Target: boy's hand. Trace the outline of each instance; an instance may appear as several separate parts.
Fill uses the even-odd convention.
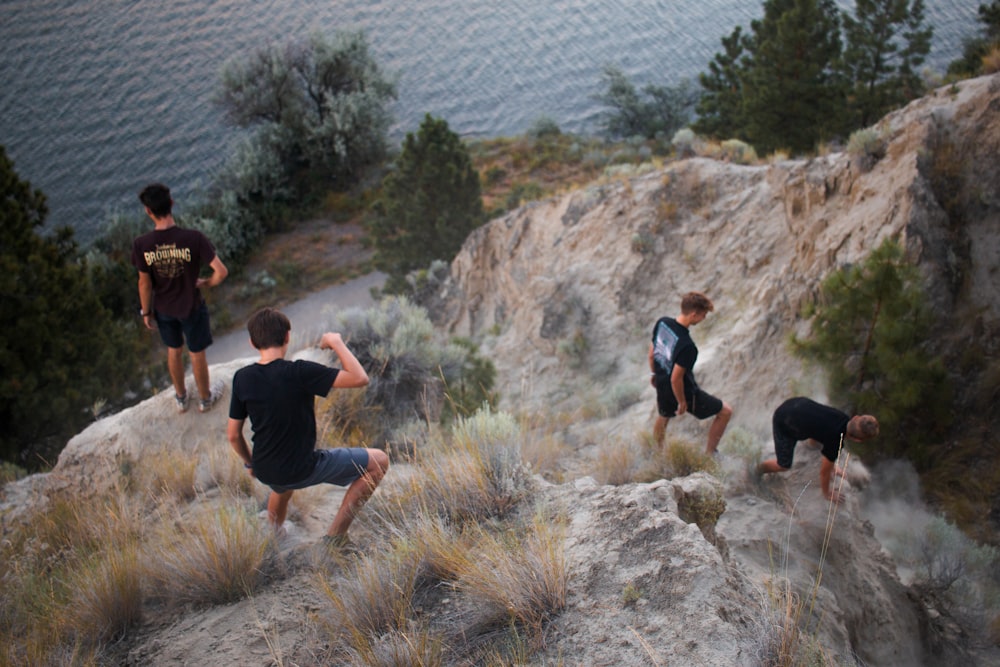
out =
[[[335,345],[342,344],[343,340],[340,333],[328,332],[322,336],[320,343],[320,349],[333,349]]]

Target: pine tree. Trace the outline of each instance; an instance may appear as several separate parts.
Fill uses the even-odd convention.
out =
[[[692,126],[696,132],[712,137],[746,139],[743,129],[742,107],[743,93],[742,75],[744,55],[753,49],[749,36],[743,34],[742,27],[737,26],[729,36],[721,40],[725,51],[716,54],[709,65],[710,72],[699,74],[699,82],[704,91],[697,105],[698,120]]]
[[[924,25],[924,0],[856,0],[854,17],[844,11],[842,18],[846,45],[843,57],[844,75],[853,82],[851,95],[852,127],[867,127],[891,110],[923,94],[923,85],[918,70],[929,50],[933,29]]]
[[[75,260],[77,249],[71,228],[59,228],[51,237],[38,234],[47,212],[44,194],[19,178],[4,148],[0,146],[0,320],[5,324],[0,330],[0,458],[33,468],[52,462],[67,438],[88,421],[88,412],[100,399],[113,400],[119,397],[137,365],[136,336],[128,334],[128,326],[117,322],[101,303],[86,264]]]
[[[849,405],[853,412],[874,414],[882,426],[879,448],[880,453],[907,457],[923,470],[930,462],[930,447],[950,423],[951,390],[942,361],[931,352],[930,343],[933,315],[927,307],[917,268],[905,260],[901,246],[892,240],[885,240],[863,263],[838,270],[823,281],[820,297],[812,314],[811,336],[804,340],[793,338],[796,350],[805,357],[818,362],[827,371],[832,395]]]
[[[443,119],[436,119],[427,114],[416,135],[408,132],[393,172],[387,176],[383,185],[383,192],[369,227],[376,251],[375,266],[388,274],[385,291],[400,293],[406,286],[405,276],[411,271],[428,267],[435,260],[451,261],[470,232],[482,223],[483,209],[479,177],[466,147]]]
[[[819,141],[830,139],[844,129],[844,87],[835,69],[841,50],[839,15],[834,0],[765,0],[763,19],[751,23],[753,51],[746,61],[742,76],[743,102],[743,129],[748,140],[761,154],[783,148],[796,152],[811,151]]]
[[[977,76],[983,71],[984,59],[992,50],[1000,49],[1000,0],[994,0],[990,5],[982,4],[978,6],[979,22],[983,24],[982,35],[965,39],[962,57],[949,64],[948,73],[954,75]]]

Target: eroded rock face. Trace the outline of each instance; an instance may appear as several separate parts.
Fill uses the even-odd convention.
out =
[[[701,385],[735,406],[734,424],[766,434],[772,409],[791,394],[822,395],[822,384],[788,351],[787,336],[805,332],[799,309],[816,294],[821,281],[831,270],[860,261],[886,238],[902,238],[909,254],[926,274],[934,308],[977,313],[985,340],[1000,342],[1000,235],[994,233],[1000,224],[1000,113],[1000,74],[945,87],[886,117],[878,126],[887,139],[886,156],[865,171],[846,152],[761,166],[741,166],[704,158],[686,159],[522,207],[474,231],[458,254],[430,312],[447,331],[483,340],[483,349],[497,365],[503,401],[561,409],[566,386],[594,382],[646,386],[648,334],[659,315],[676,315],[683,292],[704,290],[715,302],[715,312],[692,332],[701,351],[696,372]],[[971,160],[981,178],[981,191],[957,193],[966,208],[949,210],[946,176]],[[677,420],[670,429],[692,427],[690,420]],[[651,406],[652,390],[643,399]]]
[[[651,426],[653,400],[646,363],[649,331],[658,316],[676,314],[682,292],[702,289],[715,300],[716,311],[692,332],[701,349],[696,373],[702,386],[734,405],[733,426],[766,443],[772,409],[791,394],[820,395],[821,380],[805,371],[784,345],[789,333],[803,331],[798,312],[830,270],[861,259],[885,238],[899,236],[930,278],[935,307],[977,312],[977,336],[991,342],[1000,328],[998,189],[983,187],[980,212],[956,229],[920,162],[932,137],[960,146],[983,173],[983,183],[998,183],[1000,77],[994,75],[942,89],[883,120],[889,140],[887,156],[863,172],[844,153],[749,168],[697,157],[523,207],[479,229],[465,243],[431,312],[448,332],[476,337],[499,370],[497,385],[505,404],[551,413],[579,404],[581,386],[636,385],[642,402],[596,425],[603,438],[612,430],[630,432]],[[818,455],[800,448],[792,472],[757,483],[727,466],[720,480],[703,474],[645,484],[602,486],[589,477],[541,488],[539,500],[561,509],[566,518],[565,556],[570,581],[566,607],[546,630],[546,645],[531,664],[630,665],[756,665],[766,661],[789,626],[789,612],[804,614],[822,653],[840,665],[858,658],[871,665],[976,664],[956,647],[912,590],[902,585],[852,496],[832,515],[817,489]],[[95,423],[70,441],[53,471],[8,485],[0,502],[0,519],[5,523],[62,490],[86,496],[120,484],[130,462],[161,446],[188,452],[203,446],[227,450],[225,409],[176,416],[168,392]],[[179,645],[213,620],[192,615],[184,628],[152,631],[144,647]],[[223,656],[211,641],[192,659],[221,664],[248,659],[235,642]],[[227,608],[227,628],[260,624],[247,605]],[[703,426],[692,419],[676,419],[669,431],[703,436]],[[211,367],[212,376],[228,383],[242,362]],[[590,423],[570,424],[566,437],[587,440]],[[864,470],[849,476],[856,488],[866,482]]]

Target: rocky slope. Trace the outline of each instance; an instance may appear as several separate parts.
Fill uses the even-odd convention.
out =
[[[737,457],[727,456],[718,479],[706,475],[605,487],[583,474],[598,447],[649,431],[654,409],[646,362],[649,329],[658,316],[676,312],[680,293],[697,288],[713,296],[717,311],[693,332],[701,350],[698,372],[700,383],[735,406],[731,434],[762,450],[768,447],[768,422],[773,407],[791,394],[821,395],[822,380],[802,367],[784,345],[789,333],[803,330],[798,311],[830,269],[860,260],[884,238],[897,235],[930,278],[937,308],[975,310],[981,340],[995,341],[1000,307],[997,188],[982,188],[982,214],[956,233],[920,162],[944,132],[961,138],[986,182],[997,183],[1000,77],[986,77],[945,88],[884,119],[888,154],[866,171],[845,154],[748,167],[700,157],[626,173],[575,192],[518,209],[473,233],[453,265],[432,309],[443,330],[476,338],[498,366],[503,407],[577,417],[558,433],[568,445],[565,482],[541,485],[537,500],[563,509],[569,520],[564,546],[570,584],[566,609],[551,622],[532,664],[615,665],[756,665],[773,658],[774,644],[799,621],[837,664],[901,665],[987,664],[983,653],[968,652],[962,631],[904,586],[861,512],[861,494],[853,492],[834,514],[816,490],[817,455],[802,447],[790,475],[757,484]],[[129,649],[128,664],[276,664],[273,640],[279,636],[282,664],[314,664],[317,641],[309,622],[321,605],[310,571],[289,566],[288,575],[249,602],[188,612],[178,620],[149,623]],[[119,484],[123,461],[140,459],[153,444],[201,455],[207,449],[226,449],[224,413],[173,415],[169,392],[96,423],[69,442],[53,472],[8,485],[0,502],[0,515],[5,525],[61,488],[86,496]],[[608,416],[583,419],[585,396],[618,387],[634,388],[632,404]],[[292,546],[317,540],[340,496],[336,492],[296,526]],[[705,426],[680,418],[669,425],[671,434],[702,441]],[[868,472],[852,461],[848,485],[863,489]],[[213,377],[230,381],[238,363],[212,366]],[[196,502],[222,502],[209,494]]]

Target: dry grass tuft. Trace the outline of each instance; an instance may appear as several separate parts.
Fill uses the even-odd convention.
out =
[[[0,664],[87,664],[93,662],[100,645],[121,636],[141,619],[140,574],[135,549],[141,537],[140,508],[123,498],[96,498],[83,503],[71,498],[56,497],[44,508],[36,512],[27,522],[8,531],[0,546],[0,636],[5,648],[0,657]]]
[[[608,440],[598,450],[592,474],[597,481],[602,484],[620,485],[634,482],[641,465],[641,451],[635,444],[618,440]]]
[[[324,576],[320,577],[320,588],[331,604],[333,612],[325,621],[325,626],[337,645],[361,654],[370,653],[375,638],[389,632],[406,632],[418,575],[420,562],[411,549],[398,548],[380,558],[359,557],[347,560],[343,575],[331,580]]]
[[[562,547],[563,535],[561,527],[539,517],[524,532],[495,535],[482,531],[477,537],[473,555],[460,571],[456,585],[458,590],[493,607],[500,613],[539,634],[543,623],[565,607],[568,579]]]
[[[177,449],[162,449],[145,456],[140,471],[141,486],[152,498],[168,498],[187,503],[196,497],[196,472],[198,457]]]
[[[715,475],[718,471],[718,465],[712,456],[699,447],[678,439],[668,439],[660,460],[664,464],[665,477],[671,478],[688,476],[696,472],[704,472]]]
[[[191,518],[177,520],[160,534],[158,539],[147,546],[149,568],[147,574],[158,594],[172,604],[224,604],[252,595],[264,578],[271,565],[274,551],[274,533],[247,508],[231,503],[212,508],[207,507],[195,512]]]

